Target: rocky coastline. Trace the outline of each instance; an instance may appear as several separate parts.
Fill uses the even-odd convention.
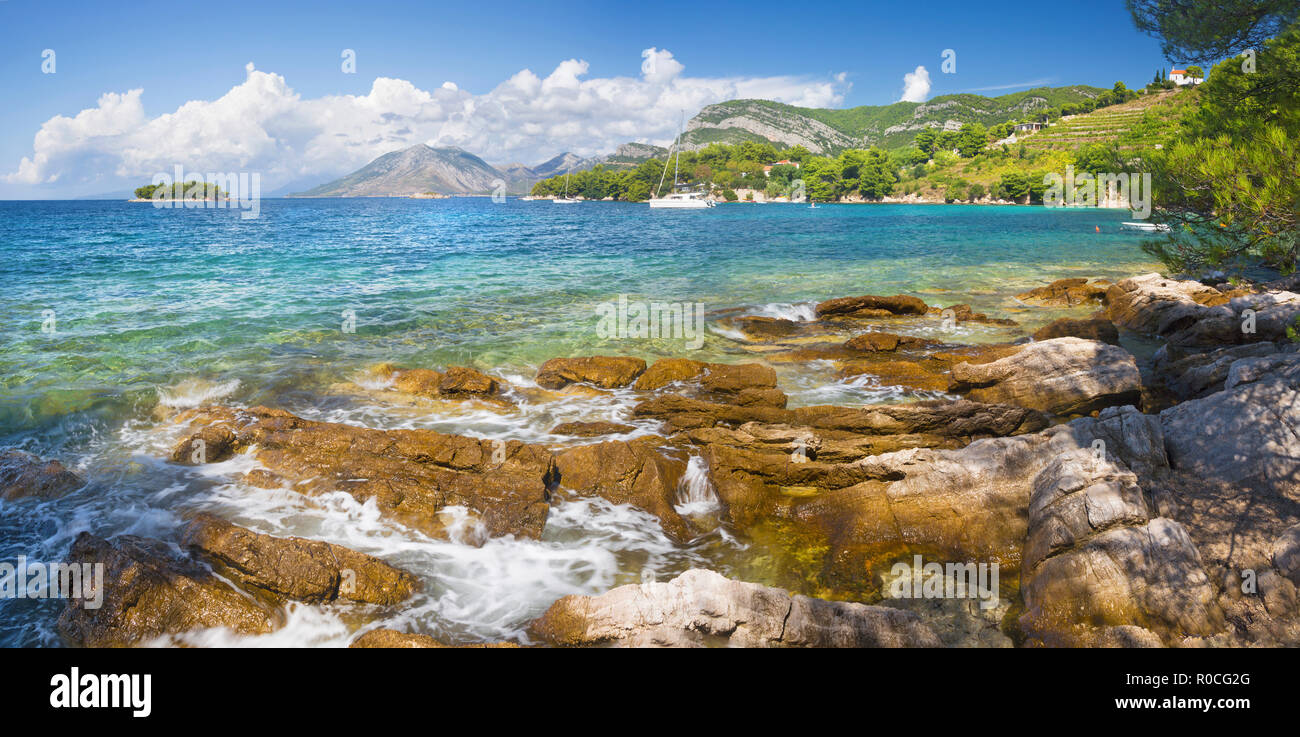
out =
[[[1077,311],[1030,334],[1011,321],[903,295],[827,296],[808,321],[735,314],[720,321],[755,359],[734,364],[618,356],[555,357],[538,367],[534,386],[520,387],[471,367],[373,367],[394,394],[509,413],[522,396],[553,401],[630,390],[638,399],[628,418],[593,417],[558,424],[552,442],[499,441],[421,430],[382,430],[308,419],[274,407],[203,406],[160,419],[177,439],[167,462],[185,465],[249,459],[242,483],[312,496],[341,493],[374,505],[382,517],[438,538],[473,530],[467,545],[499,537],[540,538],[557,500],[595,497],[653,515],[669,540],[686,543],[720,524],[737,535],[774,534],[806,568],[808,595],[694,568],[668,581],[643,580],[591,596],[563,596],[535,620],[521,642],[457,643],[371,625],[430,583],[386,561],[333,543],[263,534],[207,513],[190,513],[175,539],[78,536],[67,561],[106,563],[102,608],[70,600],[57,624],[69,646],[132,646],[207,627],[261,635],[282,626],[291,603],[334,604],[354,609],[355,647],[541,646],[939,647],[943,646],[1202,647],[1300,646],[1300,356],[1286,329],[1300,318],[1300,284],[1216,285],[1147,273],[1114,283],[1066,278],[1016,296],[1021,306]],[[862,377],[943,398],[856,407],[790,405],[774,365],[829,364],[840,377]],[[0,452],[0,499],[48,498],[78,486],[80,479],[53,460],[11,450]],[[954,566],[996,566],[989,596],[899,597],[899,566],[921,560],[950,565],[934,584],[942,590]],[[945,333],[961,322],[988,325],[1007,332],[1004,343],[961,344]],[[714,514],[701,516],[682,501],[692,468],[702,469]],[[1151,356],[1139,356],[1125,347],[1133,336],[1160,344]],[[631,423],[648,423],[658,432],[639,435]]]

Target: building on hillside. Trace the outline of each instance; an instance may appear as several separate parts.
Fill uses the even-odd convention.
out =
[[[801,166],[799,162],[792,161],[787,159],[778,161],[771,165],[765,165],[763,168],[764,176],[770,176],[771,169],[777,166],[786,165],[795,167],[797,170]]]
[[[1186,70],[1178,69],[1173,69],[1170,73],[1168,79],[1178,86],[1199,85],[1205,80],[1201,77],[1195,77],[1188,75]]]
[[[1019,123],[1014,126],[1014,131],[1017,133],[1029,133],[1041,130],[1045,127],[1043,123],[1035,122],[1030,122],[1026,123]]]

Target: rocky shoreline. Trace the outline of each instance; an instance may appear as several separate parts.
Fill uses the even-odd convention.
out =
[[[1091,311],[1056,321],[1029,335],[1012,321],[902,295],[837,297],[821,302],[807,322],[739,314],[719,320],[755,361],[730,364],[623,356],[560,357],[543,363],[532,387],[519,387],[470,367],[373,367],[395,395],[510,412],[522,398],[555,402],[633,391],[638,401],[625,422],[602,417],[560,423],[547,443],[489,440],[422,430],[381,430],[307,419],[273,407],[203,406],[163,420],[178,439],[168,461],[206,465],[241,456],[253,462],[242,483],[312,496],[341,493],[374,505],[381,516],[436,538],[471,531],[466,545],[504,536],[539,539],[558,500],[595,497],[652,514],[670,540],[686,544],[720,524],[737,535],[773,534],[808,573],[807,595],[693,568],[666,582],[647,580],[592,596],[563,596],[530,625],[521,645],[590,646],[1202,646],[1300,645],[1300,354],[1285,332],[1300,314],[1300,286],[1293,280],[1248,288],[1146,275],[1113,283],[1067,278],[1016,296],[1023,306]],[[77,537],[68,561],[106,564],[104,606],[93,610],[72,599],[57,626],[70,646],[124,646],[209,627],[259,635],[282,627],[291,602],[354,608],[358,647],[438,647],[456,644],[366,624],[394,611],[429,582],[379,559],[332,543],[266,535],[203,513],[191,514],[175,539]],[[791,406],[773,367],[814,363],[831,366],[839,378],[861,378],[942,398],[862,407]],[[898,565],[915,560],[997,567],[987,610],[969,597],[897,598]],[[81,482],[56,462],[14,450],[0,453],[0,499],[51,498]],[[966,322],[1007,332],[1006,342],[971,346],[952,341],[952,328]],[[682,499],[693,467],[703,472],[713,515],[698,515]],[[1153,356],[1140,358],[1123,346],[1132,336],[1160,342]],[[655,423],[655,434],[637,434],[634,423]]]

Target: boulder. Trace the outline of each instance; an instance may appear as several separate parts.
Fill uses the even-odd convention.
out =
[[[1132,331],[1162,337],[1173,346],[1202,346],[1231,345],[1262,341],[1276,341],[1285,339],[1287,325],[1300,315],[1300,295],[1292,292],[1271,292],[1233,296],[1197,282],[1168,279],[1153,273],[1124,280],[1110,287],[1107,294],[1107,316],[1118,326]]]
[[[432,398],[463,399],[472,398],[495,399],[507,385],[502,381],[469,367],[451,366],[441,373],[430,369],[421,368],[411,369],[399,369],[387,363],[372,367],[371,371],[374,375],[391,378],[395,390],[408,394]]]
[[[513,535],[537,538],[541,533],[549,508],[549,496],[556,474],[552,453],[542,446],[449,435],[427,430],[380,430],[302,419],[283,411],[259,407],[248,409],[206,407],[181,414],[177,420],[198,430],[180,441],[172,451],[173,461],[194,462],[197,441],[206,433],[230,438],[223,447],[229,452],[249,452],[268,470],[308,495],[342,490],[363,502],[373,499],[381,513],[432,535],[443,534],[447,521],[441,513],[446,506],[459,505],[474,511],[489,536]],[[208,462],[216,460],[208,443]]]
[[[1163,348],[1156,353],[1153,366],[1156,378],[1178,399],[1183,400],[1204,396],[1222,390],[1231,368],[1240,359],[1276,354],[1277,346],[1267,341],[1239,346],[1230,346],[1209,351],[1186,353]]]
[[[68,470],[58,460],[44,460],[33,454],[13,448],[0,451],[0,500],[11,500],[28,497],[43,499],[54,498],[80,487],[84,482],[80,477]]]
[[[1105,299],[1109,283],[1103,280],[1091,283],[1085,278],[1066,278],[1054,281],[1043,287],[1039,287],[1017,295],[1016,299],[1029,304],[1054,307],[1071,307],[1091,303],[1100,303]]]
[[[453,366],[446,370],[438,387],[438,391],[441,396],[457,397],[462,396],[495,396],[501,392],[503,383],[499,380],[470,367]]]
[[[1119,345],[1119,338],[1118,331],[1109,320],[1097,318],[1079,319],[1061,318],[1037,330],[1032,336],[1035,341],[1044,341],[1062,337],[1072,337],[1098,341],[1114,345]]]
[[[691,529],[675,509],[678,487],[687,466],[684,460],[661,453],[662,438],[644,437],[629,442],[613,441],[570,448],[556,453],[559,487],[582,496],[598,496],[616,504],[630,504],[658,517],[666,534],[677,540],[688,540],[692,535]]]
[[[165,542],[132,536],[120,536],[110,541],[82,532],[72,546],[67,562],[77,565],[103,564],[103,600],[98,608],[84,598],[70,598],[57,623],[58,632],[72,645],[87,647],[121,647],[139,644],[158,637],[201,629],[223,627],[241,634],[260,634],[272,631],[283,619],[272,599],[242,593],[203,564],[181,554]]]
[[[276,596],[311,603],[331,602],[339,599],[390,606],[410,597],[420,585],[415,576],[392,566],[377,558],[338,545],[295,537],[281,538],[259,533],[234,525],[211,514],[201,513],[189,523],[183,534],[183,543],[201,557],[240,583],[261,589]]]
[[[962,392],[975,401],[1012,404],[1064,415],[1089,413],[1105,407],[1140,402],[1142,384],[1135,358],[1122,348],[1080,338],[1057,338],[1028,344],[1017,353],[990,363],[976,365],[958,364],[952,368],[953,391]]]
[[[539,386],[549,389],[559,389],[574,383],[587,383],[603,388],[617,388],[631,385],[646,369],[646,363],[642,359],[630,357],[616,357],[595,356],[576,358],[554,358],[543,363],[538,372],[536,381]]]
[[[942,641],[914,614],[893,608],[811,598],[760,585],[731,580],[709,570],[691,569],[668,582],[624,585],[598,596],[563,596],[529,627],[532,634],[547,643],[564,646],[613,645],[623,647],[697,647],[717,645],[736,647],[939,647]]]
[[[949,316],[957,322],[972,322],[1009,327],[1013,327],[1018,325],[1017,321],[1006,318],[991,318],[985,313],[974,312],[969,304],[958,304],[943,308],[931,308],[930,312],[945,317]]]
[[[818,317],[882,317],[904,315],[926,315],[929,309],[925,302],[918,298],[904,295],[884,296],[865,295],[861,296],[831,299],[817,304],[815,309]]]

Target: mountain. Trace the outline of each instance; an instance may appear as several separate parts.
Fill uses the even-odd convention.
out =
[[[444,194],[490,194],[503,180],[510,184],[503,173],[476,156],[456,147],[436,148],[423,144],[417,144],[406,149],[382,155],[355,172],[335,181],[299,193],[293,196],[312,197],[401,196],[435,191]]]
[[[733,144],[749,140],[774,143],[780,146],[802,145],[815,153],[835,153],[846,148],[876,145],[886,149],[906,146],[923,127],[958,128],[963,124],[976,122],[989,126],[1023,117],[1032,111],[1095,98],[1106,91],[1097,87],[1074,85],[1055,88],[1043,87],[996,97],[988,97],[965,93],[939,96],[923,103],[900,102],[882,106],[863,106],[846,109],[804,108],[766,100],[734,100],[707,106],[688,122],[683,140],[685,149],[698,149],[715,142]]]
[[[614,153],[601,157],[601,162],[610,166],[625,167],[635,166],[654,158],[661,158],[667,155],[669,149],[649,144],[631,142],[620,145]]]

